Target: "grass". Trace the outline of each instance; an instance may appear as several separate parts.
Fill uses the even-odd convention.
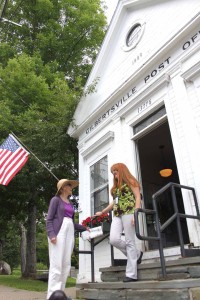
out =
[[[0,285],[11,287],[18,289],[33,291],[45,292],[47,289],[47,282],[44,282],[39,280],[23,279],[21,278],[21,274],[18,270],[14,270],[12,275],[0,275]],[[76,284],[76,279],[74,278],[69,277],[67,282],[66,287],[74,287]]]

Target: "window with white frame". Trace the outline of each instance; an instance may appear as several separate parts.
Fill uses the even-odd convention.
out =
[[[129,51],[133,49],[137,46],[141,39],[144,33],[145,27],[145,22],[142,20],[138,20],[134,22],[128,30],[124,40],[123,50],[125,51]]]
[[[98,211],[102,211],[102,209],[108,205],[109,201],[109,197],[108,178],[108,165],[107,156],[105,156],[93,165],[90,168],[90,182],[91,202],[91,213],[92,215],[96,213]]]

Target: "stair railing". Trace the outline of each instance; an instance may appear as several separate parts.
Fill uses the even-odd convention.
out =
[[[102,242],[104,240],[109,237],[110,233],[104,233],[102,237],[98,237],[98,240],[95,240],[93,237],[90,241],[90,250],[82,250],[76,249],[75,245],[74,248],[74,253],[77,254],[90,254],[91,256],[91,283],[95,283],[95,269],[94,258],[94,254],[95,246],[96,246]],[[111,246],[111,263],[113,266],[114,262],[114,253],[113,246]],[[112,216],[111,212],[109,212],[109,217],[111,223],[112,221]],[[77,233],[78,235],[83,231],[78,231],[78,229],[75,234]],[[91,228],[93,227],[91,222]]]
[[[159,249],[160,259],[162,271],[162,275],[164,279],[167,277],[165,262],[164,254],[163,245],[161,234],[174,220],[176,220],[177,230],[181,249],[181,253],[182,257],[186,257],[186,250],[184,247],[184,243],[182,230],[180,222],[181,218],[187,219],[186,218],[196,219],[200,220],[200,216],[198,204],[196,194],[194,188],[170,182],[158,191],[152,196],[153,204],[153,210],[145,209],[139,208],[141,209],[136,209],[135,214],[134,212],[135,218],[135,224],[136,236],[141,240],[154,240],[158,241],[159,245]],[[177,201],[176,197],[175,188],[184,189],[192,191],[196,211],[196,215],[191,215],[180,213],[178,209]],[[174,209],[174,213],[165,223],[161,225],[160,222],[158,212],[158,197],[162,195],[167,189],[170,189]],[[156,228],[157,236],[145,236],[140,234],[139,221],[139,213],[148,214],[154,215]]]

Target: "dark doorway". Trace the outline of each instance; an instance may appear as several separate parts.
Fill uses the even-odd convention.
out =
[[[148,209],[153,209],[152,204],[152,195],[169,182],[179,183],[179,179],[170,132],[168,122],[166,121],[137,140],[141,172],[143,195],[144,203],[144,207]],[[158,203],[159,209],[159,218],[162,225],[174,212],[170,193],[166,192],[161,198]],[[162,233],[163,237],[163,243],[165,248],[179,245],[179,241],[175,221]],[[147,215],[146,220],[147,232],[149,236],[156,236],[156,230],[153,215]],[[161,153],[161,147],[163,150],[165,161],[168,167],[172,169],[172,174],[168,177],[161,177],[159,172],[163,166],[163,157]],[[182,218],[182,228],[184,239],[184,244],[189,243],[189,239],[186,221]],[[177,193],[177,198],[179,210],[180,212],[184,213],[184,206],[181,192]],[[150,241],[148,246],[149,250],[158,249],[158,244],[154,241]]]

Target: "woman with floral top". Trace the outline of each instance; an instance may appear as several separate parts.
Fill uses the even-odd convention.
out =
[[[113,209],[114,218],[111,225],[110,238],[110,243],[115,247],[122,251],[127,257],[126,276],[122,282],[128,282],[137,281],[137,264],[141,263],[143,252],[141,252],[136,249],[135,240],[134,214],[134,210],[140,207],[141,201],[140,186],[138,182],[135,178],[130,172],[126,165],[122,163],[118,163],[111,166],[111,171],[113,175],[113,185],[111,189],[111,194],[114,200],[105,208],[100,212],[98,212],[94,215],[100,216],[103,214],[108,212]],[[125,241],[121,239],[123,231],[125,236]]]

